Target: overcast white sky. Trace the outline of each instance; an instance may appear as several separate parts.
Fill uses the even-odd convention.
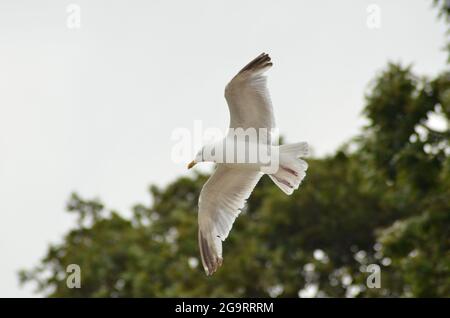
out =
[[[171,162],[172,131],[180,126],[193,130],[194,120],[203,120],[203,126],[225,129],[228,124],[228,111],[223,95],[224,84],[247,62],[263,51],[271,54],[275,65],[269,74],[269,85],[281,134],[289,141],[309,141],[319,156],[329,153],[358,132],[364,121],[360,115],[364,103],[363,95],[368,83],[389,60],[414,63],[414,70],[420,74],[435,75],[445,67],[446,54],[442,51],[445,41],[445,26],[438,22],[430,0],[264,1],[209,1],[117,1],[105,0],[63,1],[1,0],[0,8],[0,297],[33,296],[30,288],[19,289],[16,273],[19,269],[33,267],[44,254],[49,243],[59,241],[75,220],[64,211],[65,202],[73,190],[86,197],[99,197],[110,207],[128,213],[131,206],[138,202],[149,203],[148,184],[164,185],[178,176],[187,174],[184,165]],[[75,2],[81,7],[81,29],[67,29],[66,6]],[[369,29],[366,24],[367,8],[373,2],[381,7],[381,29]]]

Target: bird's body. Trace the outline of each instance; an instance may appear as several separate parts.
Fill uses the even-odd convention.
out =
[[[266,77],[262,74],[273,65],[268,54],[263,53],[247,65],[230,81],[225,90],[225,95],[230,111],[230,130],[224,139],[203,147],[189,167],[193,166],[199,162],[216,162],[217,166],[215,171],[204,186],[200,194],[198,219],[199,227],[198,238],[203,267],[208,275],[213,274],[222,263],[222,243],[227,237],[235,220],[256,185],[264,174],[268,174],[277,186],[288,195],[292,194],[299,186],[306,173],[307,163],[299,158],[307,155],[308,148],[306,143],[300,143],[278,146],[272,105],[266,85]]]

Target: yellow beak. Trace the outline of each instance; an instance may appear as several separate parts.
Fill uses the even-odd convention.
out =
[[[198,162],[195,162],[194,160],[188,164],[187,168],[190,169],[194,167],[197,163]]]

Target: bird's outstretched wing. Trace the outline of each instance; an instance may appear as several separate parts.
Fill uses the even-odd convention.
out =
[[[222,263],[222,243],[227,237],[237,216],[238,216],[244,206],[247,199],[262,176],[261,172],[235,167],[231,167],[224,165],[218,165],[216,170],[204,186],[201,192],[199,200],[199,213],[198,217],[199,227],[199,231],[198,235],[200,252],[203,266],[207,275],[212,275]]]
[[[229,106],[230,116],[230,128],[240,128],[247,129],[251,127],[258,129],[261,128],[275,128],[275,123],[271,100],[266,84],[266,77],[262,74],[273,65],[268,54],[263,53],[256,58],[244,67],[228,84],[225,89],[225,97]]]

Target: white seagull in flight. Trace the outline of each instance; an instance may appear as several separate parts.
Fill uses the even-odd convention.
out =
[[[230,131],[254,129],[260,131],[266,131],[266,133],[259,133],[257,141],[253,143],[241,138],[241,141],[252,149],[256,146],[266,146],[271,154],[275,154],[276,168],[269,171],[267,162],[229,161],[218,161],[215,154],[224,148],[224,143],[239,143],[234,137],[230,139],[230,133],[222,140],[211,145],[204,146],[197,154],[194,160],[188,165],[189,169],[199,162],[217,162],[216,169],[204,186],[199,197],[199,208],[198,217],[199,229],[198,233],[199,247],[203,266],[207,275],[212,275],[222,264],[222,242],[227,238],[234,222],[259,180],[264,174],[268,174],[277,186],[288,195],[292,194],[299,186],[306,174],[307,163],[299,158],[307,155],[308,149],[306,142],[277,146],[274,141],[273,130],[275,126],[272,104],[266,85],[266,78],[263,74],[273,65],[268,54],[262,53],[242,69],[229,83],[225,89],[225,97],[227,101],[230,113]]]

